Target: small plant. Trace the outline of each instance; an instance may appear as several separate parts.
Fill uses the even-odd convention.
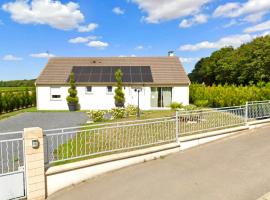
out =
[[[208,100],[197,100],[193,103],[197,106],[200,107],[207,107],[209,103]]]
[[[183,107],[182,103],[174,102],[173,101],[170,105],[170,108],[173,109],[178,109],[183,108]]]
[[[184,109],[188,111],[191,111],[196,109],[198,108],[194,105],[186,105],[188,106],[184,106]]]
[[[120,119],[125,117],[126,111],[124,108],[115,108],[111,109],[111,111],[113,119]]]
[[[121,70],[122,69],[118,69],[115,73],[115,78],[117,82],[117,88],[115,90],[115,97],[114,95],[115,102],[115,106],[118,107],[124,107],[125,100],[125,96],[122,88],[122,78],[123,74]]]
[[[129,105],[125,108],[126,110],[127,117],[128,116],[135,116],[137,113],[137,106],[133,105]]]
[[[74,111],[78,108],[77,107],[79,100],[77,96],[76,83],[75,85],[74,73],[71,73],[70,76],[70,81],[69,79],[70,87],[68,90],[69,94],[66,99],[68,103],[69,109],[70,111]]]
[[[104,119],[105,111],[99,110],[92,110],[88,113],[89,115],[89,116],[91,119],[92,120],[95,122],[99,122],[104,121]]]

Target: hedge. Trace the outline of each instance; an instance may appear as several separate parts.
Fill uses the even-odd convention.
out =
[[[248,101],[255,101],[270,100],[270,83],[266,84],[262,84],[245,86],[227,85],[220,85],[206,86],[202,84],[191,84],[190,89],[190,103],[200,107],[222,107],[244,105]]]
[[[35,90],[31,90],[25,89],[27,90],[13,92],[15,91],[10,91],[0,92],[0,114],[3,113],[12,112],[12,111],[21,109],[34,106],[36,105],[36,94]]]

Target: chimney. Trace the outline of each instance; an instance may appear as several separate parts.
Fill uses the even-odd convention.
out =
[[[169,57],[174,57],[175,56],[175,52],[173,51],[169,51],[168,54]]]

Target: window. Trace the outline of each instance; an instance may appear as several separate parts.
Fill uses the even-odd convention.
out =
[[[52,90],[50,91],[51,93],[51,100],[61,100],[61,88],[59,87],[53,87],[49,90]]]
[[[92,93],[92,86],[87,86],[86,89],[86,93]]]
[[[107,93],[112,93],[112,86],[107,86]]]

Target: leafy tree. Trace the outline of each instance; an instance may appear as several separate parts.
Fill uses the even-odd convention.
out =
[[[115,97],[114,95],[115,103],[116,107],[123,107],[125,102],[125,97],[122,87],[122,78],[123,74],[121,70],[122,69],[118,69],[115,73],[115,78],[117,82],[117,88],[115,90]]]
[[[204,83],[207,85],[220,84],[224,85],[225,84],[249,85],[250,82],[256,84],[261,81],[266,82],[270,82],[270,36],[263,37],[259,37],[255,39],[251,42],[246,44],[241,45],[239,48],[235,49],[231,47],[226,47],[212,53],[210,57],[203,58],[197,62],[193,71],[189,75],[192,82],[200,83]]]

